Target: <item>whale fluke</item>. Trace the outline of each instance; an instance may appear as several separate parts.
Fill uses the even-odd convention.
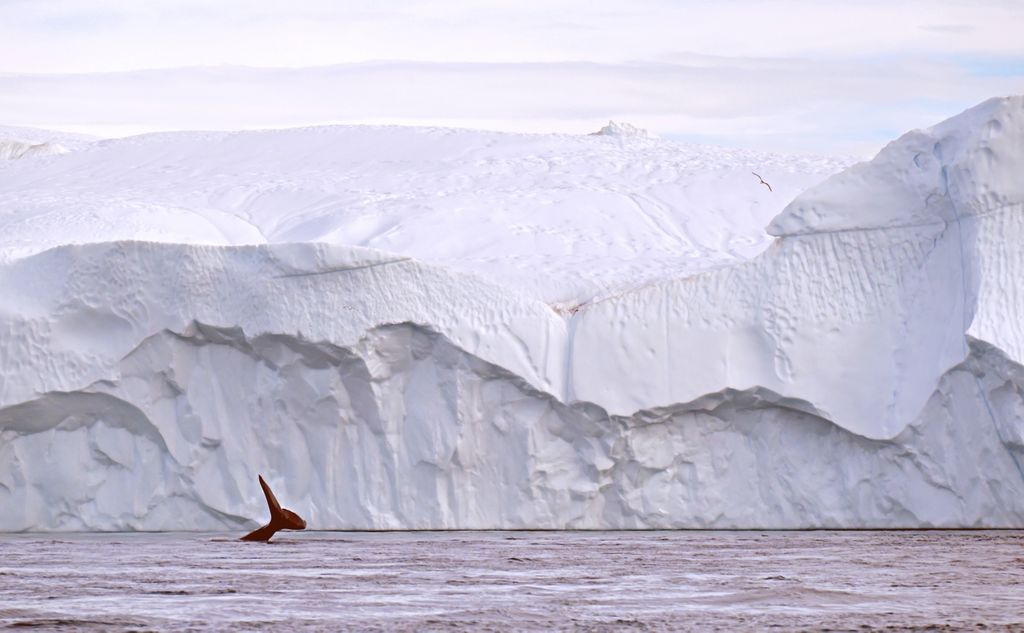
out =
[[[267,542],[278,530],[304,530],[307,523],[293,511],[282,508],[272,491],[261,475],[259,475],[259,482],[265,495],[270,512],[270,520],[268,524],[242,537],[243,541],[260,541]]]

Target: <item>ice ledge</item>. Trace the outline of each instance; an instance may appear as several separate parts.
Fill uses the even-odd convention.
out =
[[[71,391],[109,376],[116,361],[146,338],[162,330],[182,331],[193,321],[238,328],[253,335],[263,333],[290,334],[341,345],[354,343],[369,329],[388,323],[411,322],[433,328],[474,354],[508,368],[538,388],[559,394],[565,322],[545,304],[473,276],[370,249],[310,243],[248,246],[204,246],[141,242],[115,242],[62,246],[0,266],[0,296],[17,298],[0,305],[0,406],[19,402],[48,391]]]
[[[909,132],[887,146],[871,161],[852,166],[797,197],[768,225],[767,232],[778,237],[819,232],[909,226],[951,222],[958,218],[1024,203],[1024,180],[1021,176],[1021,152],[1024,145],[1024,95],[990,99],[931,128]]]

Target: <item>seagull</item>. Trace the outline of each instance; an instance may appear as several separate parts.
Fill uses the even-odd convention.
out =
[[[771,186],[768,183],[764,181],[762,177],[756,173],[752,172],[750,172],[754,175],[760,180],[760,184],[762,184],[766,186],[771,193],[772,190]]]

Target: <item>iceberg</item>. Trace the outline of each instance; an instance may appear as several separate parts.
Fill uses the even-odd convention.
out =
[[[13,160],[32,157],[67,153],[67,149],[55,143],[34,143],[13,139],[0,139],[0,160]]]
[[[0,504],[0,530],[235,530],[254,529],[263,504],[258,473],[315,529],[518,529],[1022,527],[1024,523],[1024,286],[1024,96],[992,99],[932,128],[905,134],[867,163],[725,150],[633,136],[515,135],[434,129],[339,127],[229,133],[166,133],[84,144],[68,153],[0,166]],[[773,184],[771,193],[749,174],[752,168]]]

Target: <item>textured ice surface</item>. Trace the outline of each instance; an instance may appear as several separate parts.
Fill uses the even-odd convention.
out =
[[[222,245],[309,242],[375,248],[477,275],[566,308],[650,282],[741,261],[759,253],[771,242],[763,227],[793,196],[849,163],[839,159],[783,155],[672,143],[629,136],[518,135],[459,130],[388,127],[330,127],[256,132],[156,134],[91,143],[64,157],[0,166],[0,258],[35,253],[58,245],[126,239]],[[770,180],[776,192],[772,195],[749,173],[756,170]]]
[[[284,502],[317,529],[1024,526],[1024,384],[1022,316],[1024,98],[994,99],[934,128],[904,135],[870,163],[853,167],[800,195],[772,221],[770,245],[750,228],[766,194],[741,157],[637,138],[541,137],[386,128],[340,128],[232,134],[168,134],[93,143],[68,154],[4,166],[0,183],[0,298],[0,503],[16,511],[0,515],[0,528],[10,530],[247,529],[263,514],[255,473],[262,472]],[[782,192],[809,177],[796,160],[760,173]],[[634,202],[657,189],[661,212]],[[694,226],[719,236],[703,246]],[[624,259],[616,260],[614,244],[625,234]],[[744,250],[727,246],[745,235]]]

